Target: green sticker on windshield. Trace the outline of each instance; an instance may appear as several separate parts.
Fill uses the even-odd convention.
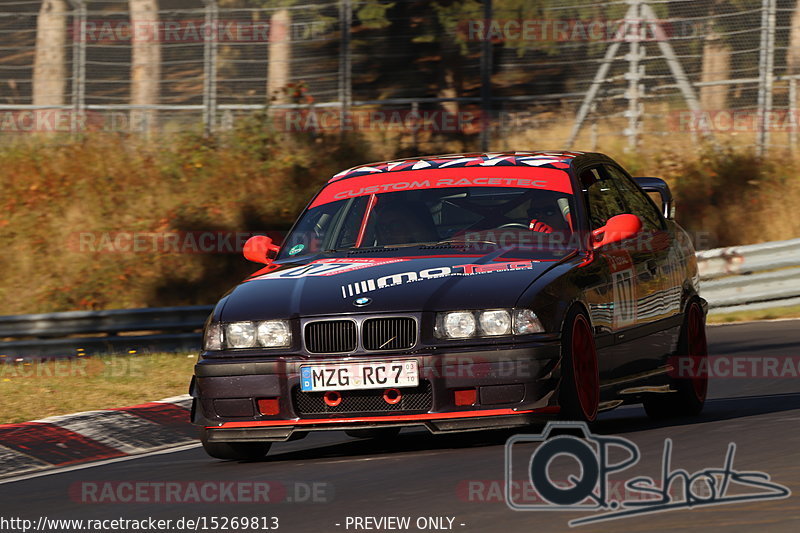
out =
[[[305,247],[303,244],[299,244],[292,247],[289,251],[289,255],[292,256],[297,254],[301,252]]]

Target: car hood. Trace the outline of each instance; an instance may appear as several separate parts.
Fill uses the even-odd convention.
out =
[[[251,277],[232,290],[225,298],[220,320],[228,322],[236,321],[315,316],[362,312],[370,313],[436,311],[440,310],[513,307],[524,290],[539,277],[564,259],[564,252],[539,253],[534,256],[503,251],[481,256],[457,254],[404,257],[362,257],[318,258],[304,262],[284,262],[268,273]]]

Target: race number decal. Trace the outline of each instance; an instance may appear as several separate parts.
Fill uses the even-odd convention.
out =
[[[610,266],[614,305],[613,306],[613,325],[615,329],[633,324],[636,319],[636,310],[637,301],[633,262],[629,252],[622,250],[608,251],[604,256],[608,261]]]
[[[635,320],[636,310],[635,287],[633,281],[633,276],[632,269],[628,269],[623,271],[612,274],[613,292],[615,302],[613,319],[615,327],[623,327],[632,324]]]

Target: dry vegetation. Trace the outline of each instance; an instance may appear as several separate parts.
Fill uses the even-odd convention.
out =
[[[186,394],[197,355],[177,354],[151,354],[143,355],[109,356],[36,362],[0,364],[0,394],[4,398],[0,405],[0,423],[11,423],[82,411],[134,405],[162,398]]]
[[[0,298],[4,303],[3,314],[211,303],[238,279],[255,269],[237,254],[161,253],[148,247],[139,252],[108,252],[112,247],[100,247],[103,237],[118,232],[159,233],[216,231],[233,233],[286,229],[320,183],[343,167],[371,158],[355,139],[296,137],[279,140],[268,134],[243,131],[218,140],[185,135],[153,142],[118,136],[89,136],[79,139],[26,139],[0,151]],[[81,241],[81,235],[90,234],[90,240]]]
[[[211,139],[185,133],[148,141],[134,137],[90,135],[80,138],[26,138],[0,148],[0,293],[4,305],[3,314],[212,303],[237,280],[255,269],[237,254],[133,252],[92,252],[80,246],[80,234],[89,232],[97,238],[105,232],[171,232],[204,231],[243,232],[286,229],[314,191],[328,176],[348,166],[380,158],[475,149],[475,136],[444,139],[424,139],[416,150],[390,136],[371,138],[303,135],[277,136],[266,129],[257,115],[223,136]],[[722,148],[686,146],[686,135],[679,136],[685,144],[651,143],[633,153],[624,151],[625,139],[605,133],[596,149],[611,154],[636,174],[662,176],[670,182],[677,197],[679,221],[690,231],[702,233],[705,246],[728,245],[790,238],[800,236],[800,185],[793,160],[759,159],[742,143],[731,143]],[[558,148],[567,132],[552,126],[494,140],[493,149]],[[576,146],[591,148],[585,131]]]

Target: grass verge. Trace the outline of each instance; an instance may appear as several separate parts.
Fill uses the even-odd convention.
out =
[[[128,406],[187,393],[196,355],[156,353],[145,355],[89,357],[26,363],[10,363],[0,364],[0,390],[3,400],[0,404],[0,423],[20,422],[83,411]]]
[[[707,323],[712,324],[718,324],[738,322],[787,318],[800,318],[800,306],[788,306],[768,309],[747,311],[740,311],[728,313],[716,314],[708,314]]]

